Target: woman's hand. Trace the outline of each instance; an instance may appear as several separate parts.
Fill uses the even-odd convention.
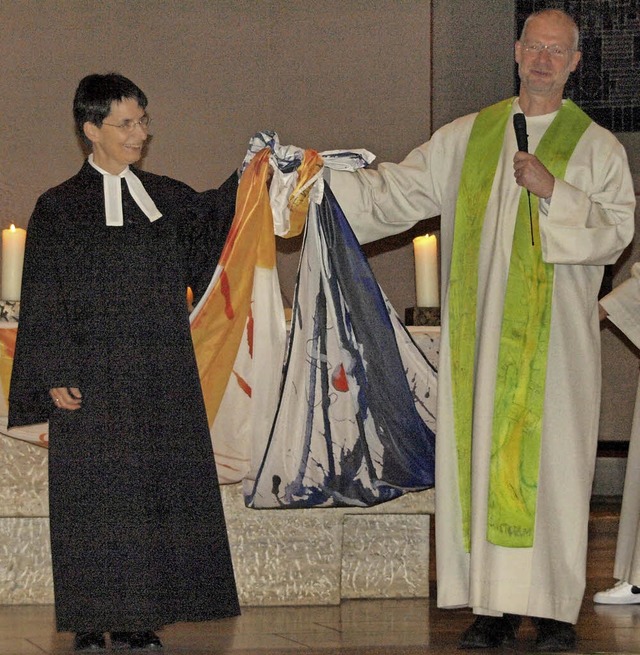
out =
[[[78,410],[81,406],[82,394],[78,388],[64,387],[51,388],[49,393],[56,407],[68,410]]]

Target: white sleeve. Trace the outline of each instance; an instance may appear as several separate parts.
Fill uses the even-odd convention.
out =
[[[550,202],[541,206],[540,219],[541,240],[544,260],[549,263],[562,264],[604,265],[614,263],[633,237],[635,198],[632,179],[624,149],[614,135],[593,123],[587,130],[573,153],[564,180],[556,179]]]
[[[608,317],[636,346],[640,348],[640,263],[635,263],[632,268],[631,277],[616,287],[599,302],[608,313]]]
[[[429,141],[416,148],[400,163],[381,163],[377,170],[365,169],[352,173],[331,170],[329,184],[360,242],[365,243],[405,231],[421,220],[441,215],[444,203],[456,195],[467,142],[475,114],[457,120],[438,130]]]

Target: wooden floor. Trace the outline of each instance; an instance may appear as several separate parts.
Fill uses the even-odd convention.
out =
[[[438,610],[433,599],[348,601],[337,607],[244,607],[242,616],[217,622],[172,625],[160,632],[166,655],[255,654],[261,655],[298,653],[330,655],[341,653],[348,655],[414,655],[423,653],[460,654],[456,647],[459,634],[473,620],[469,610]],[[640,653],[640,606],[593,606],[593,592],[612,585],[611,575],[620,504],[609,500],[593,504],[590,528],[590,550],[586,596],[577,628],[580,639],[577,653]],[[0,606],[0,655],[61,654],[71,652],[72,635],[55,633],[53,608],[49,606]],[[524,653],[533,651],[534,631],[528,622],[521,629],[515,648],[483,651],[489,655],[496,652]]]

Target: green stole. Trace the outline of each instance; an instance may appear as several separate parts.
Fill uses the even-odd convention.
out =
[[[520,198],[514,233],[504,306],[495,392],[491,454],[487,531],[487,540],[493,544],[509,547],[530,547],[533,542],[546,371],[550,325],[554,266],[542,261],[538,217],[538,198],[531,194],[534,246],[532,240],[527,192],[523,189]],[[458,458],[459,489],[465,548],[470,551],[471,491],[471,461],[476,343],[478,264],[483,223],[513,102],[511,98],[482,110],[474,121],[463,164],[456,208],[448,303],[454,426]],[[535,154],[556,178],[563,180],[568,160],[591,120],[573,102],[566,100],[543,136]]]

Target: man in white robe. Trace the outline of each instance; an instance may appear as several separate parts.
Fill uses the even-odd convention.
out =
[[[562,179],[554,177],[535,155],[519,151],[510,120],[497,147],[497,163],[478,240],[477,286],[473,382],[468,535],[463,530],[458,454],[455,430],[451,337],[460,326],[451,320],[451,269],[454,258],[454,228],[461,178],[476,114],[460,118],[438,130],[429,141],[413,151],[400,164],[386,163],[373,170],[331,174],[330,185],[361,242],[368,242],[401,232],[425,218],[441,215],[442,332],[439,368],[438,421],[436,455],[436,528],[438,607],[470,606],[478,617],[461,638],[459,648],[481,648],[509,644],[514,640],[521,616],[533,616],[537,629],[536,648],[540,651],[570,650],[576,644],[575,628],[585,588],[589,503],[596,454],[600,391],[600,343],[597,296],[605,264],[613,263],[633,237],[635,196],[624,149],[610,132],[591,122],[573,148]],[[546,379],[543,389],[535,520],[529,547],[507,547],[487,541],[487,523],[494,403],[503,311],[518,204],[524,187],[539,215],[539,228],[530,230],[541,248],[541,259],[552,268],[551,314],[546,321],[548,336]],[[567,79],[579,63],[578,29],[572,18],[560,10],[546,10],[530,15],[514,48],[521,82],[520,95],[512,102],[511,113],[524,112],[529,136],[529,152],[533,152],[565,102],[562,95]]]
[[[640,604],[640,385],[639,383],[632,424],[616,550],[613,575],[618,581],[616,585],[610,589],[595,593],[594,603],[619,605]],[[632,268],[631,276],[600,301],[602,311],[601,318],[606,317],[622,330],[635,346],[640,347],[640,263],[635,263]]]

